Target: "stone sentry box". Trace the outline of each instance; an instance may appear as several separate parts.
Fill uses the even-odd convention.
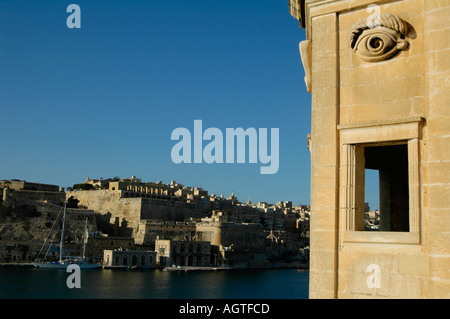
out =
[[[449,25],[450,2],[437,0],[289,0],[290,12],[306,31],[306,40],[299,44],[307,91],[311,93],[311,132],[308,136],[308,146],[311,152],[310,298],[448,298],[450,289],[449,265],[450,261],[449,240],[450,174],[450,109],[449,98],[450,58]],[[381,214],[379,231],[364,231],[364,197],[365,169],[377,169],[380,173],[380,200]],[[373,265],[379,266],[380,285],[367,286],[368,270]]]

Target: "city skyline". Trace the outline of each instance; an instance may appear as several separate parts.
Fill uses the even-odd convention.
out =
[[[145,181],[175,181],[189,186],[204,188],[211,193],[228,195],[233,192],[240,201],[265,202],[292,201],[294,205],[310,204],[310,155],[307,145],[307,135],[310,131],[311,98],[304,85],[304,73],[298,49],[299,42],[305,39],[305,32],[290,15],[283,1],[136,1],[131,5],[124,1],[109,1],[107,5],[98,1],[75,1],[80,9],[80,28],[68,28],[66,20],[70,14],[66,10],[70,2],[48,1],[44,3],[4,1],[0,4],[0,89],[1,112],[0,123],[4,133],[0,143],[0,179],[20,179],[69,187],[87,178],[138,177]],[[260,163],[176,164],[171,160],[171,151],[176,142],[170,139],[172,131],[179,127],[194,129],[194,120],[202,120],[204,128],[215,127],[224,132],[228,128],[279,128],[279,170],[274,174],[260,174]]]

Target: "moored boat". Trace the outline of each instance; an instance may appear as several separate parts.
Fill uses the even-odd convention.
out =
[[[85,252],[87,236],[86,237],[87,231],[87,218],[86,221],[84,241],[83,256],[82,258],[74,258],[64,259],[63,256],[64,234],[65,225],[66,209],[66,202],[64,202],[64,210],[62,227],[60,244],[59,251],[59,260],[55,262],[41,262],[36,259],[36,261],[32,263],[35,268],[54,269],[65,269],[71,265],[77,265],[81,269],[91,269],[102,268],[99,264],[92,263],[88,263],[85,259]]]

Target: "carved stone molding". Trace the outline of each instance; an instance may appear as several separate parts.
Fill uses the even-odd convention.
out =
[[[312,76],[311,71],[312,73],[311,66],[312,61],[311,52],[312,54],[311,41],[309,40],[304,40],[299,43],[299,49],[302,62],[304,68],[305,76],[304,80],[306,85],[307,91],[307,92],[311,93],[312,85],[311,80]]]
[[[377,62],[389,59],[400,50],[404,50],[408,47],[408,43],[404,38],[408,31],[408,24],[400,18],[392,14],[385,14],[361,20],[353,26],[350,35],[350,43],[351,47],[358,56],[365,61],[370,62]]]

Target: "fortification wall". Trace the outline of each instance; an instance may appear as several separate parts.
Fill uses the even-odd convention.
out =
[[[205,217],[202,214],[202,210],[201,206],[195,204],[187,203],[179,201],[173,201],[156,199],[148,198],[143,198],[142,203],[142,219],[158,219],[174,221],[182,221],[186,220],[190,218],[198,218]]]
[[[14,190],[9,193],[9,199],[27,201],[46,201],[54,203],[60,205],[64,203],[65,197],[65,192],[52,192],[44,191],[22,190]]]
[[[72,191],[66,193],[66,198],[73,197],[79,200],[79,206],[85,206],[89,209],[101,214],[110,216],[109,222],[113,224],[118,217],[120,225],[125,220],[128,227],[133,229],[133,236],[137,234],[138,224],[141,219],[153,219],[171,221],[183,221],[192,218],[197,218],[206,217],[207,213],[200,204],[149,198],[143,197],[135,197],[121,198],[124,191],[116,190],[92,190],[88,191]]]
[[[135,237],[138,227],[139,222],[141,218],[142,206],[142,198],[120,198],[117,203],[117,209],[116,213],[112,215],[112,222],[117,216],[122,224],[123,220],[125,220],[128,228],[132,228],[132,236]]]
[[[106,214],[111,213],[113,217],[117,215],[117,205],[121,195],[121,191],[105,190],[94,190],[89,191],[74,191],[66,192],[66,197],[67,199],[73,196],[74,198],[79,200],[79,206],[85,206],[89,209],[101,214]]]

